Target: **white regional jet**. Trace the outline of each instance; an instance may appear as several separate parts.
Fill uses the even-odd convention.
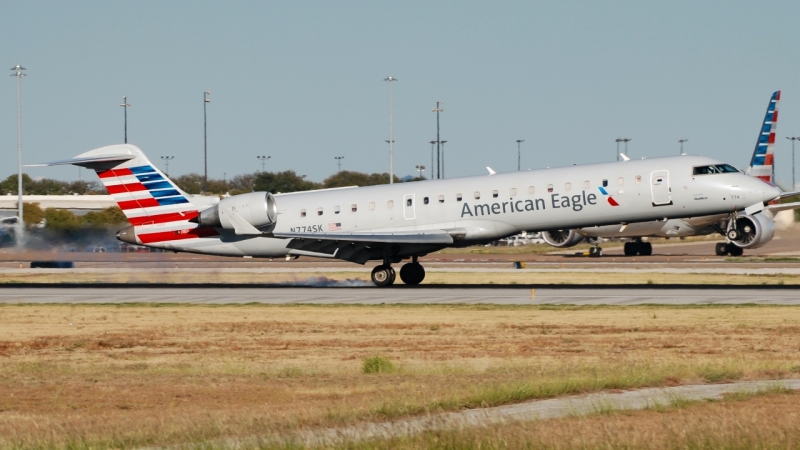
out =
[[[741,256],[745,249],[758,248],[770,242],[774,234],[774,214],[780,211],[800,208],[800,202],[779,204],[775,203],[767,205],[760,215],[747,215],[726,213],[625,224],[620,224],[584,228],[543,231],[542,237],[548,244],[560,248],[572,247],[587,238],[599,244],[600,238],[631,240],[624,245],[625,256],[652,255],[652,243],[642,241],[642,237],[678,237],[704,235],[718,233],[726,237],[727,242],[716,244],[715,253],[720,256],[728,255]],[[774,180],[774,146],[778,115],[778,108],[781,91],[776,91],[771,96],[747,173],[772,185]],[[720,177],[734,169],[727,165],[709,164],[692,167],[692,178],[713,178]],[[694,201],[705,201],[714,200],[700,186],[693,183],[684,188],[690,190]],[[798,191],[781,194],[781,198],[798,195]],[[602,252],[597,246],[590,254],[598,257]],[[743,204],[748,202],[743,198]]]
[[[743,174],[721,161],[699,156],[678,156],[451,179],[287,193],[254,192],[225,198],[211,208],[197,205],[169,179],[135,145],[123,144],[94,149],[70,159],[40,165],[71,164],[93,169],[131,223],[116,236],[125,242],[176,251],[229,256],[275,257],[304,255],[340,259],[362,264],[373,259],[382,262],[372,270],[372,281],[379,286],[392,285],[396,276],[391,264],[410,258],[400,271],[400,278],[408,285],[422,282],[426,273],[417,258],[443,248],[483,244],[528,230],[545,231],[685,218],[721,214],[737,221],[757,219],[768,202],[780,197],[780,191],[763,180]],[[720,173],[712,176],[695,176],[697,168],[717,167]]]

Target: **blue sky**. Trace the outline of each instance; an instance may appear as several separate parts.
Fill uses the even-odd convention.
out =
[[[0,151],[8,163],[3,177],[16,171],[16,85],[8,69],[19,63],[29,70],[23,81],[23,162],[28,163],[70,157],[83,151],[123,141],[122,95],[129,98],[129,139],[160,165],[160,156],[174,155],[170,173],[202,172],[203,132],[202,92],[212,91],[208,112],[209,176],[220,178],[261,169],[256,155],[270,155],[267,170],[293,170],[319,181],[336,171],[335,156],[344,156],[343,168],[369,172],[388,171],[388,87],[383,79],[390,75],[400,80],[393,84],[395,171],[400,176],[414,173],[416,164],[430,165],[430,140],[435,139],[435,115],[431,111],[438,99],[445,102],[441,119],[448,177],[483,174],[487,165],[500,172],[516,170],[516,139],[522,138],[523,169],[614,160],[617,137],[628,137],[631,157],[678,154],[679,138],[688,138],[685,151],[719,158],[742,167],[748,164],[771,92],[783,89],[776,152],[779,179],[790,180],[791,146],[784,136],[800,133],[800,2],[654,1],[573,2],[313,1],[280,2],[142,1],[33,1],[3,3],[4,24],[0,29],[0,61],[5,61],[6,79],[0,87]],[[28,168],[29,175],[76,180],[76,168]]]

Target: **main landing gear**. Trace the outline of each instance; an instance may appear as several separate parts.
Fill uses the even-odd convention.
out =
[[[734,244],[729,242],[730,243],[717,243],[715,246],[715,252],[717,256],[742,256],[744,249]]]
[[[425,271],[422,265],[417,260],[416,255],[411,262],[403,265],[399,274],[402,281],[408,285],[416,285],[422,282],[425,277]],[[380,287],[393,285],[396,279],[396,272],[391,266],[391,261],[384,261],[384,263],[374,268],[372,272],[371,278],[374,284]]]
[[[626,242],[624,245],[624,254],[627,256],[638,256],[636,255],[647,256],[652,255],[652,244],[649,242],[643,242],[640,240],[630,242]]]

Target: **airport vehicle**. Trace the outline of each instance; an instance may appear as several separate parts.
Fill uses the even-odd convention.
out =
[[[418,258],[438,249],[483,244],[526,231],[541,231],[615,225],[723,214],[741,230],[745,219],[761,225],[760,213],[768,202],[780,197],[780,191],[761,179],[745,175],[724,162],[701,156],[678,156],[449,179],[288,193],[253,192],[225,198],[209,208],[196,205],[134,145],[118,144],[89,151],[71,159],[36,165],[77,165],[95,170],[132,225],[118,232],[120,241],[174,251],[231,256],[274,257],[310,256],[334,258],[362,264],[374,259],[382,262],[372,270],[372,281],[379,286],[393,285],[396,274],[391,265],[410,258],[398,275],[407,284],[419,284],[426,274]],[[720,173],[704,176],[693,174],[712,167]],[[751,239],[760,239],[764,228],[755,228]]]
[[[549,245],[560,248],[571,247],[585,240],[593,241],[599,249],[600,238],[628,240],[624,245],[625,256],[648,255],[652,254],[652,244],[641,239],[645,237],[678,237],[708,235],[718,233],[726,237],[726,243],[716,243],[715,253],[720,256],[741,256],[745,249],[753,249],[763,246],[771,240],[774,234],[774,214],[780,211],[800,208],[800,201],[795,203],[773,204],[767,205],[763,213],[757,216],[720,214],[687,218],[677,218],[656,221],[632,223],[624,225],[611,225],[572,229],[551,230],[542,233],[542,237]],[[750,163],[746,173],[774,185],[774,146],[778,115],[778,108],[781,92],[777,91],[772,94]],[[702,177],[715,177],[731,169],[710,165],[693,169],[693,176]],[[695,199],[700,199],[707,195],[700,191],[695,191]],[[798,191],[781,194],[781,198],[798,195]],[[592,255],[602,254],[602,250],[593,250]]]

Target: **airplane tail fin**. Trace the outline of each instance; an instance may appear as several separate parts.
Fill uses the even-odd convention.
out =
[[[772,94],[751,161],[747,174],[757,177],[769,183],[774,183],[774,150],[775,136],[778,118],[778,107],[780,99],[781,91],[777,91]]]
[[[138,147],[128,144],[120,144],[100,148],[83,153],[71,159],[40,164],[36,166],[65,165],[75,165],[95,170],[100,180],[133,226],[152,225],[186,221],[197,217],[200,205],[193,204],[189,196],[149,161],[146,155]]]

